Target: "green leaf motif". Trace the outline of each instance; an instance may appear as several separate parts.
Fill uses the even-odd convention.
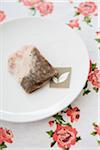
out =
[[[31,6],[30,10],[34,10],[36,8],[32,7]]]
[[[64,150],[69,150],[69,148],[64,148]]]
[[[97,142],[100,146],[100,140],[99,140]]]
[[[82,88],[85,89],[88,87],[88,81],[87,79],[85,86]]]
[[[50,146],[53,147],[56,143],[56,141],[53,141]]]
[[[92,23],[91,22],[91,17],[87,16],[85,16],[83,21],[87,23],[88,24]]]
[[[97,127],[97,125],[94,121],[93,123],[93,126],[96,127]]]
[[[72,106],[70,105],[67,107],[70,109],[72,109]]]
[[[65,121],[61,115],[57,114],[53,116],[56,120],[57,121],[60,123],[62,123],[62,121],[65,122]]]
[[[0,150],[4,150],[2,149],[7,148],[6,144],[3,142],[4,143],[0,144]]]
[[[98,133],[94,131],[95,132],[93,132],[90,134],[94,136]]]
[[[78,30],[81,30],[81,27],[78,27]]]
[[[31,10],[33,14],[32,13],[33,17],[36,13],[36,9],[33,7],[31,7],[30,10]]]
[[[84,89],[83,96],[88,95],[91,91],[88,89]]]
[[[76,138],[76,142],[80,141],[81,139],[80,135],[79,137]]]
[[[49,130],[51,131],[47,131],[47,134],[51,137],[52,137],[54,133],[53,130]]]
[[[97,93],[99,90],[99,88],[93,87],[93,90]]]
[[[93,72],[96,68],[97,70],[97,64],[96,63],[92,63],[92,70]]]
[[[75,15],[73,16],[79,16],[81,14],[79,12],[75,12]]]
[[[66,125],[70,126],[71,127],[73,126],[69,123],[66,123]]]
[[[100,38],[96,38],[95,40],[99,43],[100,43]]]
[[[61,113],[66,113],[66,111],[62,110]]]

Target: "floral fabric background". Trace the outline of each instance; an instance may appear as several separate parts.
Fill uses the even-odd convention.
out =
[[[41,121],[29,123],[24,123],[20,124],[3,121],[0,120],[0,150],[4,148],[8,147],[9,150],[40,150],[51,150],[57,150],[61,149],[66,150],[72,149],[73,150],[98,150],[100,143],[100,122],[99,118],[100,114],[99,100],[100,76],[99,62],[100,40],[100,3],[95,0],[86,1],[88,0],[57,0],[53,1],[39,0],[0,0],[0,23],[4,22],[7,20],[11,19],[25,16],[42,17],[47,18],[61,22],[65,23],[65,28],[69,27],[76,31],[81,37],[86,45],[89,53],[90,59],[90,69],[88,78],[85,86],[80,94],[74,102],[64,110],[47,119]]]

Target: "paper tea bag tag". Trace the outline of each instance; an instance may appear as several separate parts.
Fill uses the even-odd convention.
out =
[[[51,79],[50,83],[50,87],[53,88],[69,88],[70,87],[71,73],[71,67],[68,67],[64,68],[55,68],[57,69],[59,73],[57,77],[56,76]]]

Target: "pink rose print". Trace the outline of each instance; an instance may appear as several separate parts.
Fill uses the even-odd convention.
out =
[[[0,148],[4,147],[4,148],[8,147],[5,145],[5,142],[9,143],[13,143],[13,139],[12,141],[13,137],[13,134],[11,130],[7,130],[7,129],[0,128]]]
[[[51,128],[54,124],[54,121],[52,120],[50,122],[49,120],[49,125]]]
[[[68,25],[72,28],[80,28],[79,25],[79,19],[74,19],[70,20],[70,21]]]
[[[63,119],[63,114],[67,112],[65,111],[60,111],[62,112],[58,113],[53,116],[54,120],[52,120],[48,122],[51,128],[52,127],[54,128],[56,126],[56,128],[53,132],[53,130],[47,131],[47,134],[51,137],[53,141],[52,140],[51,147],[52,147],[56,144],[63,150],[69,150],[71,146],[76,144],[76,142],[77,142],[82,139],[81,138],[79,135],[77,138],[77,133],[76,129],[72,127],[70,123],[65,121],[64,117]],[[54,124],[55,126],[53,126]]]
[[[97,36],[95,40],[99,43],[100,43],[100,30],[96,32],[96,33]],[[100,49],[100,47],[98,43],[99,48],[98,46],[99,51]]]
[[[80,117],[80,111],[78,107],[76,107],[72,108],[71,105],[66,111],[66,115],[70,117],[71,121],[71,122],[78,121],[78,120]]]
[[[49,14],[52,13],[53,9],[53,4],[50,2],[42,2],[37,6],[37,10],[41,13],[40,14],[44,16]]]
[[[92,71],[92,61],[90,59],[90,64],[89,75]]]
[[[7,129],[0,128],[0,144],[2,144],[2,142],[5,142],[12,143],[13,141],[12,142],[13,134],[11,130],[7,130]]]
[[[96,69],[95,70],[89,73],[88,80],[89,81],[93,84],[92,85],[96,87],[96,88],[100,88],[100,70]]]
[[[83,89],[84,90],[83,95],[86,95],[90,93],[91,91],[92,90],[88,89],[88,83],[90,82],[92,86],[94,91],[97,92],[99,91],[100,85],[100,71],[97,67],[97,64],[96,63],[92,63],[91,59],[90,62],[90,68],[89,72],[88,79]]]
[[[51,2],[47,2],[43,0],[20,0],[20,2],[22,2],[25,6],[29,7],[29,8],[33,13],[33,15],[35,15],[36,11],[40,11],[38,12],[43,16],[45,16],[52,13],[53,9],[53,3]]]
[[[88,2],[81,2],[78,7],[75,7],[76,11],[75,13],[75,17],[80,15],[84,16],[82,17],[84,22],[88,24],[88,25],[92,27],[92,24],[90,24],[92,20],[92,17],[95,16],[95,18],[98,14],[97,13],[97,7],[95,2],[90,2],[92,1]]]
[[[40,0],[20,0],[20,2],[22,2],[25,6],[30,7],[34,7],[42,1]]]
[[[100,31],[97,31],[96,34],[99,35],[100,35]]]
[[[5,19],[6,15],[5,15],[4,11],[0,10],[0,22],[1,22]]]
[[[95,12],[97,8],[96,4],[93,2],[84,2],[80,3],[80,4],[78,8],[77,7],[77,12],[83,15],[84,16],[88,16]]]
[[[70,3],[73,3],[75,1],[73,0],[69,0]]]
[[[100,124],[98,125],[95,123],[93,123],[94,130],[91,134],[91,135],[96,136],[96,135],[100,136]],[[97,143],[100,144],[100,140],[97,140]]]
[[[97,134],[100,136],[100,125],[96,125],[96,127],[94,128]]]
[[[60,148],[61,147],[63,149],[68,148],[68,149],[72,146],[70,145],[75,145],[76,141],[76,137],[77,133],[76,129],[71,127],[72,126],[65,125],[67,126],[63,126],[59,124],[57,124],[57,126],[56,130],[53,135],[53,140],[56,141]]]

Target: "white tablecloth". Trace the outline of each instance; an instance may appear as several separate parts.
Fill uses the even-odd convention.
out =
[[[48,150],[52,149],[56,150],[61,148],[56,144],[53,148],[50,148],[50,144],[52,140],[52,138],[50,139],[46,132],[46,131],[51,130],[50,126],[49,126],[48,122],[54,118],[49,118],[47,119],[35,122],[27,123],[13,123],[4,121],[0,121],[0,126],[7,128],[13,131],[14,136],[14,140],[13,144],[8,144],[8,149],[11,150],[41,150]],[[92,136],[91,133],[94,129],[92,123],[95,122],[98,124],[99,113],[98,95],[94,90],[91,90],[91,92],[87,95],[83,96],[83,90],[81,93],[77,98],[71,105],[73,107],[77,106],[80,110],[80,118],[77,122],[73,123],[73,125],[77,130],[79,135],[81,136],[82,140],[78,142],[78,143],[71,147],[72,150],[97,150],[98,148],[97,140],[98,136]],[[92,21],[91,23],[93,27],[91,27],[84,22],[82,22],[82,18],[81,16],[79,17],[80,21],[81,30],[79,30],[75,28],[76,32],[78,32],[85,43],[89,52],[90,57],[92,61],[97,63],[98,61],[98,47],[97,43],[95,40],[96,36],[97,37],[96,33],[99,29],[98,24],[98,16],[92,16]],[[57,20],[60,22],[64,22],[67,24],[69,21],[70,20],[74,18],[75,6],[78,6],[81,2],[82,1],[77,2],[73,1],[75,2],[71,3],[69,1],[57,2],[53,2],[54,8],[52,14],[43,17],[48,18],[49,18],[53,20]],[[11,0],[1,0],[0,6],[0,10],[4,11],[6,15],[5,21],[13,18],[27,16],[31,16],[32,14],[30,10],[20,2]],[[41,17],[39,13],[32,17]],[[99,3],[95,2],[97,6]],[[90,85],[90,88],[92,89],[92,85]]]

